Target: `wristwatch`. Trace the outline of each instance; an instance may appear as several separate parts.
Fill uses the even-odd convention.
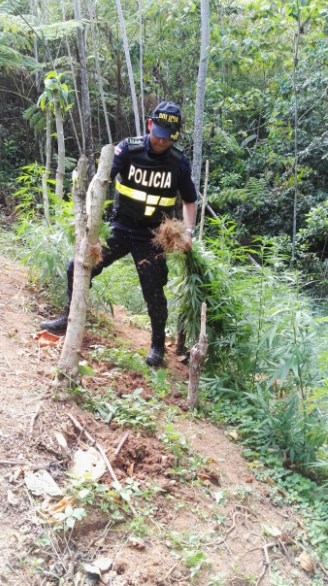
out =
[[[193,236],[195,232],[195,228],[191,227],[188,227],[184,230],[188,233],[192,236]]]

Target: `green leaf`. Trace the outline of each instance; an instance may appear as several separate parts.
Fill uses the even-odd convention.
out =
[[[78,370],[79,374],[84,375],[93,376],[94,374],[94,370],[85,362],[80,362],[78,368]]]

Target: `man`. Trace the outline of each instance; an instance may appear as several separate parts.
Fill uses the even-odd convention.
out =
[[[92,270],[91,279],[115,261],[131,253],[137,270],[143,294],[147,307],[152,329],[151,347],[146,360],[148,365],[157,367],[163,364],[165,345],[165,327],[168,313],[164,287],[167,282],[168,271],[164,251],[153,243],[154,232],[159,226],[165,217],[173,217],[177,193],[181,194],[183,209],[183,220],[189,237],[186,241],[185,251],[191,248],[196,216],[196,207],[197,193],[192,179],[189,160],[175,144],[178,138],[181,127],[181,112],[179,106],[172,102],[163,101],[157,106],[148,122],[148,134],[142,137],[128,138],[119,143],[116,149],[110,179],[116,178],[113,212],[110,223],[111,233],[103,250],[103,260]],[[66,330],[69,310],[68,305],[63,315],[57,319],[40,323],[42,328],[54,333],[62,333]],[[69,304],[72,297],[74,262],[70,261],[67,271]]]

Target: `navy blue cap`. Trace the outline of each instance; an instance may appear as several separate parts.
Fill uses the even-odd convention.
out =
[[[167,101],[163,101],[156,107],[151,116],[151,119],[153,123],[152,128],[153,134],[158,138],[162,138],[172,140],[173,142],[177,141],[181,127],[182,118],[179,106],[173,102]]]

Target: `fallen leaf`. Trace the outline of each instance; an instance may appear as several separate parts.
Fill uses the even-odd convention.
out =
[[[39,347],[56,347],[61,340],[62,339],[61,337],[51,333],[46,330],[43,330],[33,335],[33,337],[37,343]]]
[[[134,467],[135,463],[133,462],[128,466],[127,471],[127,473],[129,477],[132,477],[134,472]]]
[[[197,473],[198,477],[203,480],[207,480],[213,484],[220,486],[220,480],[218,475],[215,471],[209,470],[204,470]]]
[[[265,535],[273,537],[280,537],[281,535],[281,530],[278,528],[274,526],[263,525],[263,530]]]
[[[296,559],[296,560],[301,566],[303,570],[309,573],[313,573],[315,570],[315,565],[313,560],[309,554],[307,552],[303,551]]]
[[[68,450],[68,445],[64,436],[61,432],[55,431],[54,430],[54,434],[59,445],[62,448],[66,451]]]
[[[67,506],[73,504],[75,500],[75,496],[64,496],[60,501],[53,505],[49,507],[48,511],[50,514],[54,514],[60,512],[64,512]]]
[[[237,431],[235,430],[231,430],[233,431],[228,432],[228,436],[235,441],[237,441],[239,439],[239,435]]]
[[[275,482],[272,478],[268,476],[265,480],[265,482],[271,485],[271,486],[275,486]]]

